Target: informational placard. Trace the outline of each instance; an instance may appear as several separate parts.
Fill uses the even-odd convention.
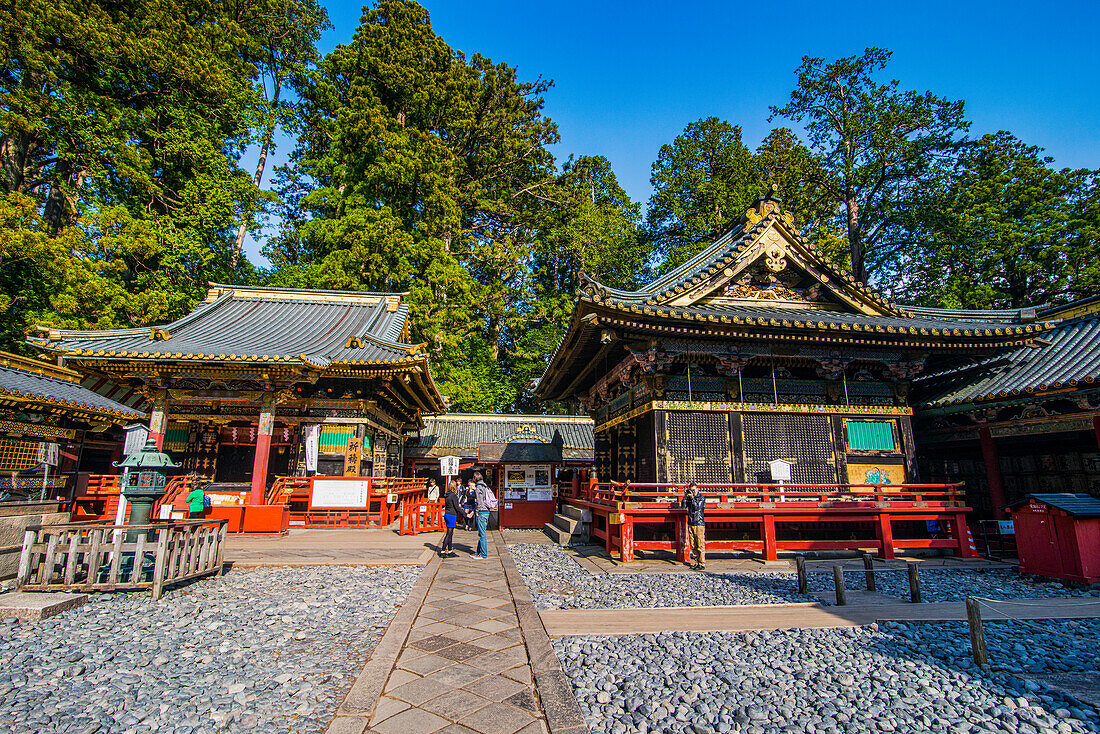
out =
[[[553,494],[551,484],[551,465],[536,465],[514,464],[505,466],[505,482],[503,499],[518,501],[549,501],[553,499]]]
[[[460,457],[456,456],[446,456],[440,458],[440,474],[444,477],[458,476],[459,470]]]
[[[998,521],[999,531],[1001,535],[1015,535],[1014,524],[1012,520],[1001,520],[1003,521]]]
[[[791,481],[791,463],[782,459],[778,459],[769,462],[770,473],[772,481]]]
[[[305,467],[307,471],[316,472],[319,448],[319,440],[321,429],[320,424],[312,424],[303,427],[305,447]]]
[[[125,427],[125,438],[123,451],[124,457],[136,453],[141,450],[144,446],[148,439],[149,431],[147,427],[137,424],[132,424]]]
[[[358,437],[352,436],[349,439],[345,449],[344,476],[358,476],[359,472],[361,451],[361,443]]]
[[[366,507],[368,499],[370,482],[365,479],[313,479],[311,506],[319,508],[361,508]]]
[[[550,487],[534,487],[527,490],[527,499],[529,502],[540,501],[552,501],[554,498],[552,490]]]

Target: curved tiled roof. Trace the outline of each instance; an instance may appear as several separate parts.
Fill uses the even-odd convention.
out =
[[[943,386],[926,388],[929,396],[920,402],[927,408],[982,402],[1085,385],[1100,379],[1100,313],[1089,316],[1060,323],[1042,336],[1047,345],[1019,348],[1005,357],[968,368],[966,375],[948,373],[930,376],[917,381]]]
[[[419,346],[399,343],[408,313],[407,305],[395,301],[401,295],[307,290],[234,288],[230,286],[216,286],[211,289],[211,299],[178,320],[160,327],[99,331],[49,331],[48,337],[29,340],[36,345],[86,360],[101,358],[141,358],[207,361],[266,361],[299,363],[320,369],[339,364],[380,364],[422,359]]]
[[[476,456],[479,443],[505,443],[511,440],[553,442],[555,434],[560,434],[565,458],[576,459],[591,459],[594,451],[594,421],[586,416],[548,416],[481,414],[446,414],[424,417],[424,429],[408,438],[407,451],[412,455],[442,456],[452,452],[466,456]]]
[[[69,370],[0,352],[0,398],[7,397],[86,414],[95,417],[118,420],[143,419],[146,414],[103,396],[81,385],[79,375]]]

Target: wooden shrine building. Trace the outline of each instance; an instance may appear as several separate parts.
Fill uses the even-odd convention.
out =
[[[401,471],[405,430],[421,425],[421,413],[439,413],[444,407],[421,346],[408,344],[408,307],[401,294],[244,287],[214,284],[204,302],[183,318],[162,326],[103,331],[44,330],[44,336],[28,340],[92,379],[100,378],[136,388],[144,394],[151,410],[150,435],[186,469],[248,492],[248,504],[263,504],[265,485],[276,475],[306,475],[306,426],[337,442],[344,459],[340,474],[395,477]]]
[[[980,356],[953,368],[927,374],[917,380],[919,399],[917,404],[918,464],[924,478],[931,481],[965,481],[968,501],[982,519],[1006,519],[1005,506],[1023,501],[1028,495],[1048,493],[1081,493],[1100,499],[1100,296],[1065,305],[1000,313],[1005,320],[1058,321],[1057,325],[1031,344],[1004,354]],[[937,312],[955,316],[964,312]]]
[[[1044,344],[1041,338],[1055,326],[1033,314],[938,313],[895,305],[836,266],[802,238],[791,216],[770,196],[758,200],[737,225],[683,265],[636,291],[622,291],[589,280],[581,286],[569,325],[536,390],[537,398],[583,404],[595,420],[595,466],[602,484],[585,490],[583,504],[597,514],[591,532],[627,558],[644,545],[634,537],[633,523],[649,523],[645,548],[666,548],[672,522],[678,528],[671,544],[684,557],[686,527],[668,502],[689,480],[700,483],[722,510],[714,521],[723,526],[714,547],[761,549],[772,558],[778,549],[877,547],[888,558],[896,548],[953,548],[961,555],[971,554],[965,535],[965,506],[953,485],[921,486],[913,428],[916,378],[926,373],[940,374]],[[778,488],[771,471],[777,459],[790,466],[785,488]]]
[[[596,419],[596,466],[600,476],[619,481],[737,483],[770,482],[769,461],[783,458],[793,463],[791,482],[811,484],[896,484],[919,479],[911,421],[913,378],[1031,345],[1053,325],[1028,317],[994,320],[921,313],[890,303],[831,263],[799,235],[791,217],[767,197],[747,212],[738,225],[681,267],[635,292],[618,291],[590,281],[582,287],[569,327],[535,393],[543,399],[582,402]]]
[[[15,499],[39,495],[67,498],[74,488],[78,472],[98,472],[110,469],[110,462],[120,458],[124,437],[121,426],[145,420],[147,413],[121,400],[136,397],[123,390],[113,399],[100,394],[81,384],[81,375],[69,369],[0,351],[0,495]]]
[[[551,521],[556,510],[554,488],[563,482],[570,482],[579,470],[590,468],[593,462],[594,442],[592,419],[586,416],[550,415],[447,414],[425,417],[423,428],[410,435],[406,447],[406,475],[440,479],[440,457],[457,455],[460,459],[460,478],[467,481],[475,468],[482,470],[489,485],[499,498],[499,526],[510,528],[539,528]]]

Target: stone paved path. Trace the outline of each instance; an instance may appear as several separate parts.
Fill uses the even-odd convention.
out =
[[[406,644],[399,654],[369,724],[369,731],[379,734],[428,734],[432,732],[482,732],[486,734],[546,733],[548,729],[540,705],[515,606],[498,553],[508,549],[498,548],[491,535],[489,559],[479,561],[462,550],[457,558],[444,558],[413,623]],[[474,534],[462,534],[457,545],[464,546]]]

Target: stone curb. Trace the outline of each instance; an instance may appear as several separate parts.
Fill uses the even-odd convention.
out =
[[[326,730],[326,734],[362,734],[366,729],[387,681],[440,566],[440,560],[437,556],[429,562],[409,592],[405,600],[392,620]]]
[[[551,734],[588,734],[589,730],[568,678],[564,673],[527,588],[516,567],[501,533],[498,529],[494,534],[499,556],[514,603],[540,701],[545,714],[548,728]]]

